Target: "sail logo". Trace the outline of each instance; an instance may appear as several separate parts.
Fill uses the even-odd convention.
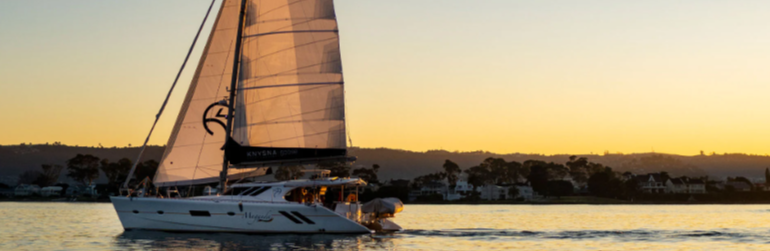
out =
[[[249,158],[257,158],[268,157],[287,156],[296,155],[300,152],[299,151],[295,149],[288,149],[284,150],[267,150],[249,151],[245,154]]]
[[[248,222],[246,223],[250,225],[259,222],[269,222],[273,221],[272,210],[271,210],[262,215],[258,214],[249,212],[245,212],[243,216],[245,220],[246,219],[251,221],[246,221]]]
[[[260,151],[251,151],[247,152],[247,157],[268,157],[277,156],[278,154],[279,153],[275,150],[262,150]]]
[[[203,123],[204,129],[211,135],[215,135],[208,126],[208,122],[213,122],[218,124],[225,128],[226,128],[225,122],[221,120],[227,118],[226,114],[222,113],[225,108],[229,109],[225,101],[218,101],[208,106],[204,112],[203,116],[204,118]],[[217,106],[221,106],[213,118],[208,118],[209,111]]]

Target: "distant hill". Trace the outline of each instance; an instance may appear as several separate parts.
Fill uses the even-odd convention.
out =
[[[764,177],[764,169],[770,166],[770,156],[762,156],[739,154],[685,156],[651,153],[633,154],[580,155],[590,161],[612,167],[615,171],[641,173],[667,171],[672,175],[702,176],[707,175],[721,178],[727,176],[745,176],[751,178]],[[419,152],[382,148],[349,148],[350,155],[358,157],[355,167],[369,167],[373,164],[378,164],[382,167],[379,175],[381,180],[394,179],[411,179],[417,176],[440,171],[445,160],[449,159],[459,164],[463,170],[478,164],[488,157],[502,158],[508,161],[542,160],[548,162],[565,163],[570,155],[506,154],[499,154],[487,152],[452,152],[440,150]],[[78,154],[90,154],[113,161],[123,158],[135,159],[139,151],[139,147],[119,148],[108,148],[43,145],[0,145],[0,177],[4,177],[0,182],[7,182],[27,170],[40,170],[40,164],[59,164],[64,165],[66,160]],[[144,160],[152,159],[159,160],[164,150],[163,146],[148,146],[144,156]],[[61,180],[65,181],[66,169]],[[97,182],[105,180],[103,176]]]
[[[740,154],[687,156],[651,153],[634,154],[578,155],[580,157],[585,157],[590,161],[612,167],[616,171],[624,172],[628,171],[639,174],[644,173],[666,171],[675,176],[685,175],[694,177],[707,175],[720,178],[728,176],[745,176],[751,178],[764,178],[764,169],[770,166],[770,156],[760,156]],[[351,155],[359,157],[354,166],[364,166],[368,167],[375,163],[381,166],[380,176],[384,178],[401,178],[410,179],[420,175],[441,171],[444,160],[449,159],[458,164],[463,170],[478,164],[488,157],[502,158],[508,161],[523,162],[527,160],[539,160],[558,163],[566,163],[571,155],[511,154],[499,154],[487,152],[451,152],[440,150],[418,152],[380,148],[374,149],[350,148]]]
[[[28,170],[41,170],[41,164],[59,164],[64,166],[67,160],[72,158],[79,154],[91,154],[102,159],[107,159],[111,161],[116,161],[122,158],[128,158],[133,161],[139,153],[139,147],[119,148],[108,148],[86,147],[59,145],[61,146],[49,145],[4,145],[0,147],[0,177],[4,177],[0,182],[5,183],[12,183],[7,181],[16,177],[20,174]],[[159,160],[163,153],[165,147],[161,146],[148,146],[145,151],[143,161],[151,159]],[[69,182],[66,176],[66,167],[59,180],[63,182]],[[105,177],[102,173],[97,182],[102,182],[107,181]]]

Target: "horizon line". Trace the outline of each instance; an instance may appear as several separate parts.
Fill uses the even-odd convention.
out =
[[[364,149],[370,149],[374,150],[381,149],[401,151],[417,153],[445,152],[459,154],[468,154],[481,153],[495,155],[531,155],[554,156],[600,156],[623,155],[639,155],[650,154],[671,155],[692,157],[703,156],[716,156],[737,155],[770,157],[770,154],[763,154],[741,153],[737,152],[731,153],[726,152],[721,154],[715,152],[691,155],[657,152],[653,151],[649,152],[633,152],[629,153],[604,151],[604,153],[585,153],[581,154],[565,153],[550,154],[536,153],[524,153],[520,152],[504,153],[490,152],[492,151],[484,150],[464,151],[456,150],[452,151],[443,149],[429,149],[424,151],[384,147],[364,147],[352,146],[347,148]],[[30,142],[31,143],[10,144],[8,145],[0,144],[0,147],[29,146],[60,146],[71,147],[90,148],[113,149],[140,148],[142,147],[130,145],[124,146],[93,146],[69,145],[56,141],[55,141],[58,145],[48,143],[50,142],[34,144]],[[158,145],[148,144],[147,147],[166,147],[166,145]]]

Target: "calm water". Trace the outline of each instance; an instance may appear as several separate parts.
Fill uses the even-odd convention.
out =
[[[601,250],[643,250],[656,249],[679,250],[706,249],[770,249],[770,205],[705,205],[681,206],[635,205],[631,206],[551,205],[540,206],[518,205],[490,205],[476,206],[454,205],[407,205],[396,221],[408,230],[401,233],[385,235],[256,235],[234,234],[189,234],[142,231],[124,232],[110,203],[18,203],[0,202],[0,250],[100,250],[151,249],[204,250],[446,250],[544,249]]]

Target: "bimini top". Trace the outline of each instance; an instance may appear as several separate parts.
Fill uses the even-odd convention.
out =
[[[368,184],[359,178],[343,178],[333,177],[331,178],[309,179],[291,180],[287,181],[269,182],[258,182],[238,184],[231,185],[230,187],[234,189],[237,188],[247,187],[262,186],[267,186],[294,187],[301,187],[324,186],[331,186],[354,185],[359,185],[364,186]]]

